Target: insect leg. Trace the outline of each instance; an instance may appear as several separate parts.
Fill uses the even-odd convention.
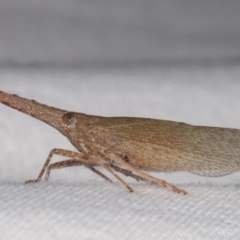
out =
[[[37,178],[38,179],[33,180],[29,180],[24,183],[32,183],[39,182],[41,179],[51,160],[54,154],[57,155],[68,157],[79,161],[82,163],[84,162],[85,163],[88,165],[89,164],[93,164],[93,162],[89,160],[87,156],[80,153],[68,150],[62,149],[53,149],[49,154],[47,159],[44,165]]]
[[[106,169],[108,171],[116,178],[130,191],[128,192],[133,192],[133,189],[123,180],[113,171],[110,169],[112,168],[107,165],[99,161],[99,165],[100,165]]]
[[[85,166],[101,177],[108,181],[113,182],[110,179],[100,172],[93,167],[93,165],[89,164],[88,165],[85,163],[78,160],[73,159],[69,159],[69,160],[60,161],[49,165],[47,168],[45,178],[45,180],[48,180],[51,170],[56,169],[64,168],[66,167],[79,166],[83,165]]]
[[[152,183],[159,184],[157,185],[162,185],[163,187],[167,187],[171,189],[171,190],[175,192],[184,194],[184,195],[188,192],[184,191],[186,190],[180,189],[169,183],[163,180],[153,177],[152,176],[145,173],[131,165],[123,160],[118,156],[112,153],[108,153],[110,152],[106,153],[105,154],[105,158],[108,157],[107,159],[110,161],[112,159],[125,168],[131,172],[135,175],[142,178],[147,180]]]
[[[121,173],[128,177],[131,177],[138,181],[140,180],[144,181],[147,180],[139,176],[135,175],[130,171],[126,169],[121,168],[118,166],[111,164],[110,166],[116,171]]]

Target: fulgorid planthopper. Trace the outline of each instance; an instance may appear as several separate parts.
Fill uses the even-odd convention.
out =
[[[95,116],[63,110],[52,107],[27,99],[0,91],[0,102],[40,120],[52,126],[65,135],[78,151],[73,151],[61,149],[54,149],[50,152],[46,161],[37,179],[27,181],[27,183],[39,182],[46,171],[45,179],[48,179],[51,170],[55,168],[59,168],[84,165],[95,173],[107,180],[112,181],[94,167],[99,166],[103,167],[122,183],[129,191],[133,191],[131,187],[122,179],[119,177],[118,172],[138,180],[147,181],[167,187],[178,193],[186,194],[186,191],[182,190],[163,180],[151,176],[142,171],[188,171],[199,175],[216,177],[226,175],[240,170],[240,130],[236,129],[199,126],[195,126],[179,122],[144,118],[124,117],[105,117]],[[54,163],[49,165],[51,159],[54,154],[64,156],[68,158],[67,160]]]

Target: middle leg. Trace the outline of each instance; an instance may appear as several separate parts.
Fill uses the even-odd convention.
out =
[[[112,182],[111,180],[99,171],[95,169],[93,165],[91,164],[87,165],[87,164],[78,160],[73,159],[69,159],[69,160],[60,161],[49,165],[47,168],[45,178],[45,180],[48,180],[51,170],[56,169],[58,169],[68,167],[79,166],[83,165],[101,177],[108,181]]]

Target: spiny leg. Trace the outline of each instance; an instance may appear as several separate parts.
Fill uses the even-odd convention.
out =
[[[60,161],[49,165],[46,170],[45,179],[46,180],[48,180],[51,170],[56,169],[58,169],[68,167],[75,166],[79,166],[83,165],[83,163],[79,161],[77,161],[73,159],[69,159],[69,160]]]
[[[118,166],[111,164],[110,166],[116,171],[121,173],[128,177],[131,177],[138,181],[140,180],[145,182],[148,181],[149,181],[149,180],[140,176],[134,174],[130,171],[126,169],[121,168]],[[158,183],[152,182],[150,183],[156,184]]]
[[[73,159],[69,159],[69,160],[60,161],[49,165],[47,168],[45,176],[45,180],[48,180],[51,170],[56,169],[64,168],[66,167],[79,166],[83,165],[87,167],[87,168],[91,170],[98,175],[108,181],[113,182],[110,179],[103,174],[97,170],[91,165],[90,164],[88,165],[85,163],[78,160]]]
[[[92,164],[91,160],[90,162],[87,156],[85,155],[80,154],[80,153],[68,150],[60,149],[55,149],[51,150],[45,163],[37,178],[38,179],[33,180],[29,180],[24,183],[32,183],[39,182],[41,179],[44,173],[52,158],[54,154],[57,155],[63,156],[71,158],[78,160],[87,164]]]
[[[80,153],[68,150],[60,149],[53,149],[49,154],[47,159],[37,179],[33,180],[29,180],[25,182],[28,183],[32,183],[39,182],[41,179],[48,165],[54,154],[57,155],[68,157],[77,160],[86,164],[87,165],[93,165],[97,163],[103,167],[107,170],[115,177],[131,192],[133,191],[131,187],[126,183],[115,173],[106,165],[100,161],[98,160],[93,161],[93,160],[88,157],[88,156],[80,154]]]
[[[145,181],[147,180],[139,176],[135,175],[130,171],[126,169],[121,168],[118,166],[111,164],[110,167],[114,169],[114,170],[123,174],[128,177],[131,177],[138,181],[140,180]]]
[[[123,160],[118,156],[112,153],[108,153],[105,153],[105,160],[107,155],[108,156],[107,160],[110,161],[111,161],[111,159],[115,161],[122,166],[131,172],[135,175],[147,180],[153,183],[161,185],[164,187],[168,187],[169,188],[173,191],[179,193],[183,193],[184,195],[188,192],[184,191],[186,190],[180,189],[169,183],[165,181],[151,176],[143,172],[137,168],[136,168]]]

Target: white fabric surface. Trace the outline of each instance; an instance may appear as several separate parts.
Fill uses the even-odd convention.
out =
[[[206,178],[187,173],[151,173],[189,191],[185,197],[160,187],[141,182],[136,182],[128,178],[124,178],[136,191],[130,194],[116,181],[112,185],[82,167],[54,170],[48,182],[43,181],[38,184],[25,185],[24,181],[37,176],[50,150],[55,147],[75,150],[65,137],[54,129],[39,121],[0,104],[0,139],[1,143],[0,164],[0,239],[58,239],[158,239],[239,239],[240,229],[240,177],[239,173],[219,178]],[[63,70],[0,70],[0,90],[15,94],[64,109],[92,114],[108,116],[129,116],[148,117],[186,122],[190,124],[240,128],[240,111],[239,88],[240,67],[217,67],[215,68],[164,68],[160,69],[152,68],[144,69],[105,71]],[[61,159],[55,156],[54,161]]]

